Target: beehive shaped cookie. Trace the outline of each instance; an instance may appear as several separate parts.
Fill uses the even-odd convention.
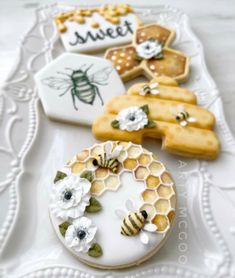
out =
[[[190,157],[212,160],[216,158],[219,152],[219,142],[217,137],[213,130],[215,123],[215,119],[212,113],[205,109],[197,106],[196,99],[192,92],[184,88],[179,88],[174,80],[167,78],[153,79],[150,83],[140,83],[131,87],[125,96],[114,97],[107,103],[104,114],[97,117],[92,126],[93,132],[96,138],[103,140],[114,140],[131,141],[135,143],[141,143],[144,137],[162,139],[162,149],[177,154]]]
[[[108,141],[88,148],[77,154],[62,170],[57,173],[52,189],[49,208],[52,224],[57,234],[64,246],[80,260],[92,266],[107,269],[117,269],[137,265],[154,255],[165,241],[171,229],[175,215],[176,203],[175,185],[171,176],[157,156],[140,145],[124,142],[114,142]]]
[[[137,28],[134,34],[132,44],[114,48],[107,50],[104,58],[111,60],[123,80],[126,81],[134,78],[140,75],[144,75],[151,80],[153,78],[160,76],[167,76],[173,78],[178,81],[182,82],[187,79],[189,71],[189,58],[184,54],[169,47],[175,36],[175,31],[169,29],[158,24],[149,24]]]

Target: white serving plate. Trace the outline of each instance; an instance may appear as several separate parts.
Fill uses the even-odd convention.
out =
[[[221,141],[222,150],[218,159],[212,163],[174,156],[161,151],[159,142],[152,140],[145,140],[143,145],[159,155],[160,159],[167,165],[175,179],[178,191],[178,213],[175,226],[169,239],[159,252],[150,260],[141,266],[120,271],[100,271],[86,266],[75,259],[60,243],[54,232],[48,216],[48,199],[51,182],[57,169],[61,168],[66,161],[79,151],[96,142],[89,128],[63,124],[50,121],[45,116],[38,98],[33,77],[38,70],[63,51],[50,16],[63,8],[54,5],[38,9],[33,26],[20,42],[19,58],[0,95],[0,245],[0,277],[88,277],[159,277],[235,277],[235,189],[235,141],[225,121],[220,96],[215,84],[206,68],[202,45],[190,29],[187,16],[178,10],[164,6],[134,8],[145,22],[159,22],[176,30],[177,36],[172,46],[191,56],[191,72],[190,79],[185,85],[196,93],[199,103],[213,112],[217,120],[216,131]]]

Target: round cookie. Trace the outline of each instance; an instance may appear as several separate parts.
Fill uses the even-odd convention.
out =
[[[174,182],[164,166],[153,153],[149,152],[141,146],[129,142],[110,141],[96,145],[84,150],[73,158],[62,170],[57,172],[51,194],[49,209],[52,224],[63,245],[80,260],[91,266],[106,269],[118,269],[140,264],[155,254],[162,245],[171,229],[176,207],[176,196]]]

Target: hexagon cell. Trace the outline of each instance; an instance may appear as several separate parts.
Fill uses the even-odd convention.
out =
[[[172,185],[173,183],[173,181],[171,175],[167,172],[165,172],[161,175],[161,179],[164,184],[168,185]]]
[[[124,168],[128,169],[129,170],[133,170],[137,165],[137,160],[133,159],[129,159],[129,158],[125,160],[123,164]]]
[[[120,181],[118,176],[111,175],[109,176],[104,180],[105,186],[106,189],[115,190],[120,186]]]
[[[147,187],[152,188],[156,188],[160,183],[160,179],[157,177],[150,175],[146,178],[148,179],[146,181]]]
[[[77,174],[77,173],[81,173],[82,171],[86,169],[86,167],[84,163],[80,162],[78,162],[74,163],[71,167],[71,169],[72,173]]]
[[[147,189],[142,192],[142,197],[145,202],[152,203],[155,201],[156,201],[157,197],[158,197],[155,191],[153,190]]]
[[[91,193],[99,195],[104,191],[105,185],[104,187],[104,183],[103,181],[99,181],[95,180],[92,182],[91,189]]]
[[[104,177],[108,176],[109,173],[109,169],[105,168],[101,168],[99,167],[95,170],[95,174],[96,178],[106,178]]]
[[[95,145],[91,150],[91,154],[92,156],[96,156],[103,153],[104,151],[102,146],[100,145]]]
[[[141,180],[145,180],[145,179],[149,173],[148,169],[146,167],[140,166],[135,170],[135,175],[136,179]]]
[[[128,156],[131,158],[136,158],[142,153],[142,149],[141,146],[137,145],[133,145],[129,147],[128,150]]]
[[[86,160],[86,159],[89,155],[89,151],[87,150],[85,150],[77,154],[76,158],[78,159],[76,160],[82,161]]]
[[[153,218],[152,223],[155,224],[157,227],[157,231],[159,232],[163,232],[167,230],[169,226],[168,218],[164,215],[160,215],[158,214]]]
[[[160,185],[157,190],[159,196],[164,198],[169,199],[174,193],[174,191],[172,187],[170,186],[168,186]]]
[[[156,201],[155,206],[157,213],[164,213],[164,214],[169,211],[170,207],[170,204],[168,200],[164,199],[160,199]]]
[[[138,160],[141,165],[149,165],[152,159],[152,156],[149,154],[144,154],[146,153],[142,154],[141,154],[138,159]]]
[[[164,166],[160,163],[155,161],[153,162],[152,162],[150,166],[149,167],[149,168],[151,172],[151,174],[158,176],[164,171]]]

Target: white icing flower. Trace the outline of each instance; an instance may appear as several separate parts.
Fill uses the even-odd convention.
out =
[[[140,88],[139,93],[140,95],[144,96],[149,93],[150,94],[155,95],[159,94],[159,90],[156,88],[158,88],[158,84],[159,83],[155,82],[150,84],[145,84],[144,86]]]
[[[72,224],[70,225],[66,231],[65,236],[65,240],[68,247],[72,248],[75,252],[79,252],[86,253],[92,245],[94,243],[94,239],[97,229],[97,228],[88,217],[81,217],[75,220],[74,220]]]
[[[118,113],[116,120],[119,122],[119,128],[122,130],[133,131],[137,130],[142,129],[148,124],[148,118],[146,114],[141,108],[137,107],[131,107],[124,109]]]
[[[137,53],[138,56],[145,59],[150,59],[154,57],[162,52],[162,47],[160,43],[156,40],[154,40],[150,39],[146,41],[138,45],[137,45],[136,49]]]
[[[57,217],[64,220],[74,219],[83,215],[85,210],[86,206],[89,205],[91,183],[86,179],[82,178],[78,175],[72,174],[60,180],[53,185],[50,208],[52,213]]]

